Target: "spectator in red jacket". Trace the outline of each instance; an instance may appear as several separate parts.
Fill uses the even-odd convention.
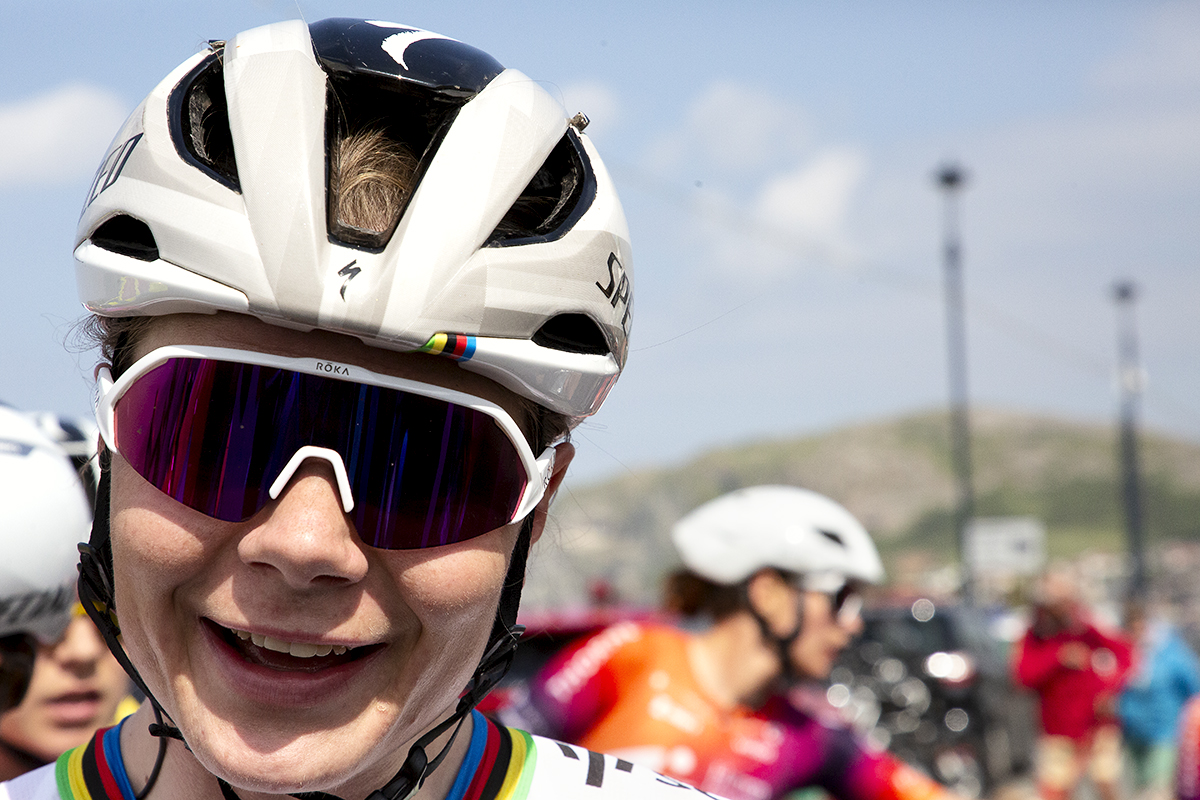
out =
[[[1085,769],[1103,800],[1115,800],[1121,765],[1120,727],[1115,714],[1116,697],[1132,665],[1133,645],[1118,633],[1102,631],[1090,618],[1074,578],[1067,571],[1057,570],[1046,573],[1040,580],[1031,625],[1016,650],[1014,666],[1017,680],[1038,694],[1043,734],[1038,744],[1037,779],[1039,793],[1043,800],[1064,800],[1071,797]]]

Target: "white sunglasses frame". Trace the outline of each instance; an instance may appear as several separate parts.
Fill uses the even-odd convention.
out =
[[[864,605],[860,585],[852,586],[850,594],[841,608],[835,610],[836,595],[853,582],[843,576],[832,572],[817,572],[799,577],[792,585],[802,592],[812,592],[824,595],[830,600],[830,616],[839,626],[848,626],[860,619]]]
[[[392,389],[473,409],[492,418],[515,447],[526,473],[526,487],[509,523],[522,519],[533,511],[544,495],[552,475],[555,461],[555,449],[552,444],[536,457],[520,428],[505,409],[492,401],[463,392],[436,385],[378,373],[353,364],[309,357],[296,358],[233,348],[181,345],[159,347],[139,359],[114,382],[109,367],[103,366],[97,370],[96,417],[102,439],[108,448],[119,453],[115,433],[115,408],[130,386],[149,371],[171,359],[204,359],[283,369],[328,379]],[[317,458],[329,462],[335,473],[344,512],[349,513],[355,506],[344,461],[339,453],[331,449],[306,445],[299,448],[283,468],[268,490],[273,501],[279,498],[295,471],[307,458]]]

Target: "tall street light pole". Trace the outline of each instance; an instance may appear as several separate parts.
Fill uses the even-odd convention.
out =
[[[957,504],[954,518],[958,559],[962,573],[962,601],[969,606],[974,602],[974,574],[968,556],[967,543],[968,527],[974,515],[974,504],[968,400],[964,301],[957,199],[966,179],[963,170],[957,164],[946,164],[938,170],[934,180],[945,196],[944,217],[944,262],[948,373],[952,442],[952,461],[957,483]]]
[[[1139,360],[1134,308],[1137,293],[1135,283],[1126,280],[1117,282],[1113,288],[1113,297],[1116,304],[1118,336],[1118,382],[1120,397],[1119,440],[1119,454],[1122,476],[1122,489],[1131,572],[1128,588],[1129,598],[1136,598],[1143,595],[1147,587],[1138,449],[1137,417],[1143,381]]]

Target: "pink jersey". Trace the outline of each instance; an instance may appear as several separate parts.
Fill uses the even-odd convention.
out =
[[[736,800],[770,800],[807,786],[820,786],[841,800],[929,800],[951,796],[942,786],[892,756],[869,749],[830,708],[802,710],[784,698],[776,698],[757,710],[742,706],[727,709],[710,698],[696,682],[686,654],[690,635],[667,626],[624,622],[608,628],[558,654],[532,682],[528,699],[517,708],[521,721],[536,731],[636,762],[710,792]]]

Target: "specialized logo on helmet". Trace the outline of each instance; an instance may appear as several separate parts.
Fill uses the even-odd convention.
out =
[[[609,300],[614,309],[618,308],[618,303],[623,303],[624,313],[621,320],[622,330],[628,335],[628,324],[632,310],[629,305],[630,293],[630,282],[626,271],[615,253],[610,253],[607,264],[609,280],[607,287],[599,282],[594,283]]]
[[[109,152],[101,164],[95,176],[85,201],[84,210],[104,191],[115,183],[126,163],[134,148],[144,134],[138,133]]]
[[[398,32],[387,37],[381,44],[382,49],[390,56],[407,72],[411,69],[405,61],[405,55],[408,48],[416,42],[426,40],[438,40],[457,41],[450,38],[436,33],[414,28],[400,28]]]
[[[345,277],[345,279],[340,289],[340,297],[345,300],[346,289],[352,279],[360,273],[361,269],[356,266],[357,260],[355,259],[338,271],[337,275]]]

